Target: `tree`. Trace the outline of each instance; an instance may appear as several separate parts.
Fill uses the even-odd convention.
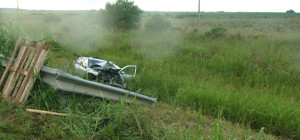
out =
[[[143,12],[138,6],[134,5],[134,3],[133,1],[125,0],[117,0],[116,3],[106,3],[104,11],[103,9],[100,9],[100,24],[101,24],[106,27],[116,28],[123,29],[134,29],[138,27],[141,19],[142,12]]]
[[[150,18],[145,25],[145,29],[148,31],[152,30],[153,31],[161,31],[169,29],[171,25],[170,21],[169,21],[165,19],[159,14],[156,14],[151,17]]]
[[[287,9],[286,13],[294,13],[296,12],[292,9],[288,10]]]

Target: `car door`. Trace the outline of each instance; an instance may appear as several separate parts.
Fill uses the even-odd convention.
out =
[[[83,77],[84,76],[86,72],[86,68],[85,59],[84,57],[80,57],[76,60],[75,65],[75,72],[77,76]]]
[[[129,81],[135,78],[136,72],[136,66],[134,65],[128,65],[124,67],[119,71],[120,76],[121,75],[123,79],[124,80]]]

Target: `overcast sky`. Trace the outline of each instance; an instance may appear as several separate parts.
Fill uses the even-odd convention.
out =
[[[201,0],[201,11],[214,11],[237,12],[284,12],[287,10],[292,9],[296,11],[296,12],[300,12],[300,0]],[[117,0],[19,0],[19,5],[21,9],[49,10],[84,10],[97,9],[104,8],[106,2],[114,2]],[[134,0],[135,4],[139,6],[142,10],[147,11],[197,11],[198,7],[198,0]],[[17,0],[0,0],[0,8],[17,8]]]

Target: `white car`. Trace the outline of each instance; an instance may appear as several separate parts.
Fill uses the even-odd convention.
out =
[[[124,88],[127,86],[126,85],[125,81],[134,79],[135,78],[136,72],[136,66],[134,65],[128,65],[122,68],[121,68],[112,62],[104,60],[98,57],[79,57],[74,63],[75,71],[76,75],[92,81],[96,80],[98,82],[107,83],[113,86],[115,86]]]

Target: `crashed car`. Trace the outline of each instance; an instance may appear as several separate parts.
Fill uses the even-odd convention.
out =
[[[104,60],[98,57],[79,57],[74,63],[75,71],[76,75],[92,81],[97,81],[97,82],[109,84],[109,85],[124,88],[126,88],[126,84],[125,81],[127,81],[131,80],[135,78],[136,72],[136,66],[134,65],[128,65],[122,68],[121,68],[115,64],[113,62]]]

